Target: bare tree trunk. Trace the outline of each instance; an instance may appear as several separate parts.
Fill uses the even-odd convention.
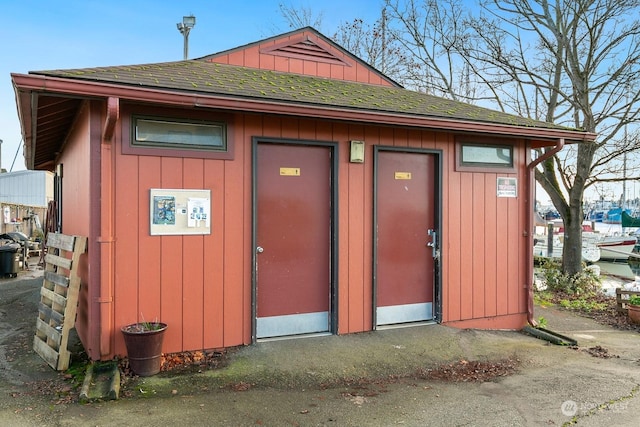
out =
[[[569,209],[569,213],[564,219],[564,228],[563,261],[563,272],[570,276],[574,276],[582,271],[582,208],[574,205],[570,204]]]

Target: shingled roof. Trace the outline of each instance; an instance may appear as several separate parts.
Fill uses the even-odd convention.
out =
[[[533,120],[473,105],[399,88],[388,87],[287,73],[214,63],[203,60],[188,60],[183,61],[138,65],[42,71],[29,72],[35,75],[122,85],[139,88],[143,87],[183,93],[192,93],[276,102],[286,104],[343,108],[424,117],[440,118],[547,129],[570,130],[568,128],[545,122]]]

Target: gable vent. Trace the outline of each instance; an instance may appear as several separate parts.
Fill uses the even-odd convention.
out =
[[[351,66],[351,64],[339,57],[335,55],[326,48],[313,41],[307,37],[303,39],[294,40],[267,48],[261,49],[261,53],[312,61]]]

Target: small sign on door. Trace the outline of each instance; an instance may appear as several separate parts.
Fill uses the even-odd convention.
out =
[[[280,169],[280,175],[283,176],[300,176],[300,168],[282,167]]]
[[[396,180],[411,180],[411,172],[395,172],[395,174],[394,176]]]

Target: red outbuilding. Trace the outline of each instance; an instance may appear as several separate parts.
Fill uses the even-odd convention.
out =
[[[596,135],[407,90],[310,27],[198,59],[154,64],[43,71],[12,75],[24,140],[27,168],[54,171],[61,233],[88,236],[76,328],[88,355],[95,360],[126,354],[120,327],[137,321],[157,319],[168,324],[163,351],[167,353],[245,345],[266,338],[315,334],[345,334],[409,324],[437,323],[464,328],[519,329],[531,320],[533,176],[532,148],[592,140]]]

